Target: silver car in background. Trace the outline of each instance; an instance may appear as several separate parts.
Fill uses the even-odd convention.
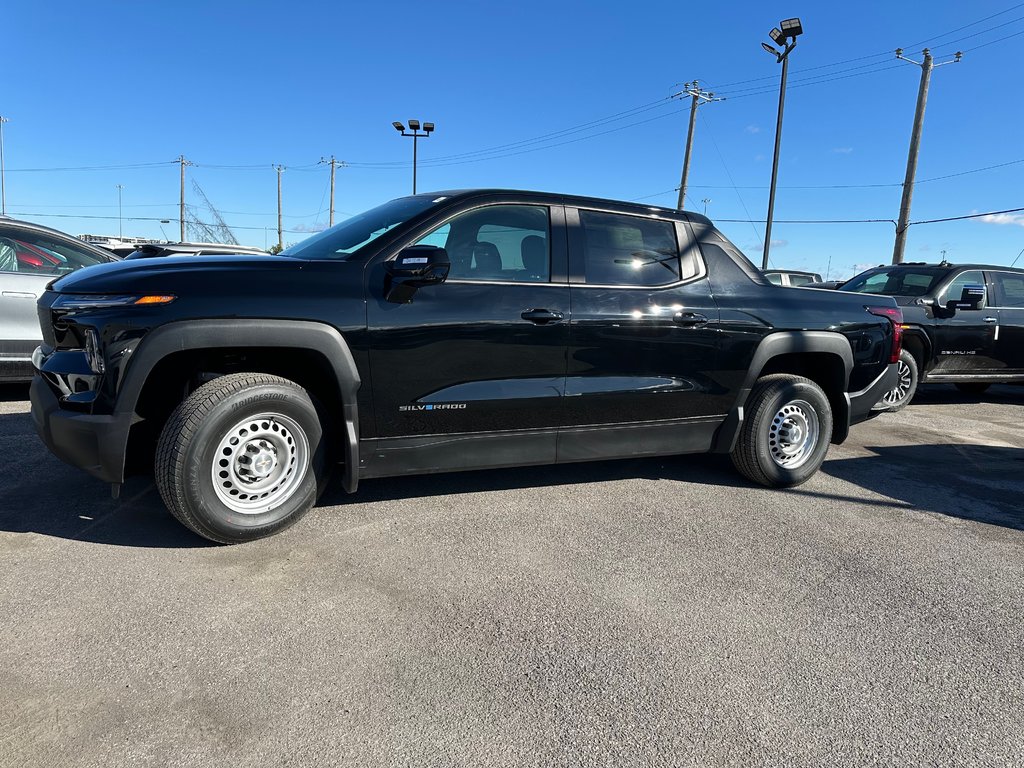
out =
[[[31,354],[42,341],[36,303],[48,283],[60,276],[84,267],[119,260],[113,254],[73,237],[37,224],[0,217],[0,382],[30,381],[32,376]]]

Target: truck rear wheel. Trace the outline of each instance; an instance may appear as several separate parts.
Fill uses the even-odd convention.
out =
[[[742,425],[737,443],[731,455],[735,467],[746,477],[756,483],[772,487],[790,487],[803,483],[818,470],[827,452],[832,433],[832,411],[827,397],[816,383],[806,378],[785,374],[764,376],[756,384],[747,402],[748,417]]]
[[[178,520],[202,537],[221,543],[239,543],[264,537],[291,525],[315,504],[326,478],[326,443],[317,410],[308,393],[296,384],[280,377],[257,373],[239,373],[216,378],[194,391],[170,416],[159,438],[154,468],[157,487],[167,507]]]
[[[919,382],[919,369],[916,359],[908,350],[902,349],[900,355],[897,367],[898,376],[896,387],[885,394],[872,409],[873,411],[894,412],[901,410],[909,404],[915,395]]]

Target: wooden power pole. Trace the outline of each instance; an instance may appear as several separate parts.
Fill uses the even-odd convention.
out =
[[[281,175],[285,168],[279,164],[276,166],[277,176],[277,195],[278,217],[278,245],[280,250],[284,249],[283,238],[282,211],[282,198]]]

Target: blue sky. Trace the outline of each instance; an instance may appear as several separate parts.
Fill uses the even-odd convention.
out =
[[[897,219],[920,69],[893,58],[898,45],[917,61],[926,41],[941,62],[962,48],[964,60],[933,72],[911,220],[929,219],[1024,207],[1024,102],[1018,96],[1024,38],[1024,3],[937,1],[924,14],[917,3],[839,3],[517,2],[264,3],[260,2],[93,3],[8,1],[4,10],[6,72],[0,92],[4,129],[8,213],[71,232],[118,233],[117,184],[122,184],[125,235],[177,237],[178,154],[189,157],[187,201],[203,221],[210,215],[190,186],[195,179],[244,244],[262,246],[276,242],[276,174],[271,166],[282,163],[286,243],[326,224],[328,171],[316,161],[332,154],[351,165],[337,171],[337,218],[411,191],[411,140],[398,137],[390,122],[415,118],[437,123],[435,135],[420,144],[419,191],[479,186],[539,189],[675,205],[689,105],[667,98],[692,78],[728,99],[699,109],[688,205],[720,220],[765,218],[780,68],[759,46],[780,19],[799,15],[806,31],[792,54],[775,219]],[[892,224],[775,224],[772,265],[848,275],[862,267],[892,260]],[[1009,264],[1024,247],[1024,214],[911,227],[906,260],[954,260]],[[764,224],[721,223],[722,230],[759,264]],[[921,181],[1003,164],[998,168],[926,182]],[[105,170],[42,170],[87,166]]]

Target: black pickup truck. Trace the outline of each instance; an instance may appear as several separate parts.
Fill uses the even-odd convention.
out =
[[[702,215],[620,202],[532,192],[477,190],[414,195],[391,201],[329,229],[273,257],[174,257],[94,267],[56,281],[38,302],[45,343],[36,352],[31,407],[40,436],[56,455],[118,488],[128,474],[151,470],[167,507],[185,526],[214,541],[233,543],[268,535],[293,522],[316,503],[331,465],[340,463],[342,486],[353,493],[361,479],[404,474],[711,451],[730,455],[745,477],[767,486],[792,486],[817,471],[831,442],[839,444],[895,381],[901,314],[893,299],[774,286]]]
[[[893,296],[903,311],[903,348],[899,363],[898,384],[876,405],[878,409],[896,411],[906,406],[913,398],[920,382],[951,383],[966,394],[981,395],[992,383],[1024,383],[1024,270],[999,266],[942,262],[938,264],[911,263],[873,268],[856,276],[840,286],[837,290]]]

